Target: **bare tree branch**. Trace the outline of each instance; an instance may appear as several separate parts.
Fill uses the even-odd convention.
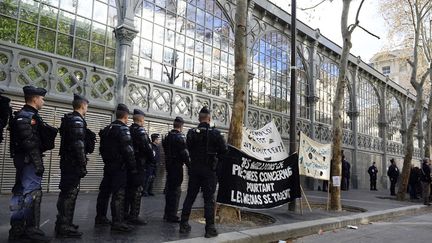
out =
[[[348,25],[348,30],[349,34],[352,34],[354,30],[359,24],[359,15],[364,2],[364,0],[362,0],[360,4],[358,9],[357,10],[355,21],[355,23],[350,25],[349,27]]]
[[[366,29],[360,25],[358,25],[358,27],[365,31],[365,32],[378,39],[380,39],[380,37],[379,36],[374,34]]]
[[[415,26],[416,28],[416,23],[415,19],[414,19],[416,15],[415,14],[413,3],[412,4],[411,0],[407,0],[408,3],[410,7],[410,11],[411,13],[410,15],[411,19],[414,29],[416,29]]]
[[[426,14],[429,13],[430,9],[431,11],[432,4],[431,6],[431,2],[430,0],[426,2],[421,9],[420,13],[421,15],[421,19],[423,19]],[[425,10],[424,12],[422,11]],[[426,11],[425,9],[426,7]]]
[[[421,23],[420,27],[422,38],[421,38],[423,46],[422,50],[426,58],[429,63],[431,62],[431,58],[430,47],[428,43],[426,30],[424,25],[425,24]]]
[[[419,87],[423,87],[423,86],[425,82],[427,77],[428,77],[430,71],[429,67],[421,77],[421,81],[419,85],[421,86]]]
[[[175,79],[179,78],[179,76],[183,73],[185,73],[185,71],[182,71],[178,73],[179,74],[175,76],[174,80],[177,80]]]
[[[409,59],[407,59],[408,64],[413,68],[414,68],[414,64],[413,61],[412,61]]]
[[[327,1],[328,0],[322,0],[322,1],[310,7],[300,8],[299,9],[304,11],[307,10],[313,9],[319,6],[323,3]]]

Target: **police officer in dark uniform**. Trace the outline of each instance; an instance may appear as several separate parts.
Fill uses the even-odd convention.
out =
[[[398,168],[397,166],[394,158],[393,158],[390,160],[391,164],[388,169],[387,174],[389,178],[391,183],[390,187],[390,191],[391,195],[395,196],[395,187],[400,173]]]
[[[377,191],[376,186],[377,176],[378,170],[376,166],[374,165],[376,164],[374,161],[373,163],[368,169],[368,173],[370,177],[370,190],[374,190]]]
[[[153,183],[154,183],[157,172],[157,167],[160,163],[160,152],[159,148],[160,140],[160,134],[152,134],[151,137],[151,144],[153,152],[153,159],[148,163],[146,163],[145,177],[144,181],[143,196],[154,196],[153,189]]]
[[[4,90],[0,88],[0,144],[3,140],[3,130],[6,126],[12,114],[12,110],[10,106],[10,100],[9,98],[2,95],[2,94],[4,91]]]
[[[205,233],[206,238],[214,237],[218,235],[215,225],[215,217],[214,212],[215,202],[214,195],[217,181],[216,170],[219,155],[227,153],[227,146],[225,140],[218,129],[210,127],[210,121],[211,117],[210,112],[207,107],[203,107],[200,111],[199,116],[199,124],[197,128],[189,129],[187,136],[187,146],[190,153],[191,162],[188,170],[189,176],[189,180],[187,194],[183,206],[180,225],[180,233],[189,233],[192,229],[188,222],[192,206],[200,189],[203,191],[204,205],[204,215],[206,220]]]
[[[111,224],[111,230],[121,232],[129,232],[134,229],[124,222],[125,190],[127,183],[127,174],[133,175],[137,174],[135,157],[129,127],[127,126],[129,110],[125,104],[118,104],[116,111],[116,120],[99,132],[100,140],[100,153],[104,162],[104,173],[102,181],[100,185],[97,201],[97,214],[95,220],[95,226]],[[111,204],[112,224],[106,217],[109,198],[112,193]]]
[[[135,154],[136,166],[139,174],[134,175],[128,174],[128,183],[126,195],[126,217],[129,223],[137,225],[144,225],[148,223],[144,220],[139,218],[141,199],[143,188],[142,184],[144,179],[145,171],[145,167],[147,163],[151,163],[153,159],[153,151],[151,145],[150,139],[144,127],[144,120],[145,116],[144,112],[138,109],[134,109],[133,116],[133,123],[130,127],[130,131],[133,143],[133,146]]]
[[[40,207],[42,196],[41,182],[44,171],[44,167],[42,157],[42,153],[54,147],[54,140],[57,133],[56,129],[44,123],[38,112],[44,106],[44,97],[47,91],[42,88],[38,88],[31,86],[24,86],[23,90],[25,98],[25,104],[22,109],[16,112],[10,123],[11,133],[11,156],[13,157],[16,170],[16,179],[15,184],[12,190],[13,194],[10,207],[12,211],[11,220],[11,228],[9,232],[9,239],[18,241],[29,240],[32,242],[46,242],[50,240],[39,227],[40,221]]]
[[[164,219],[168,222],[180,222],[179,218],[177,214],[181,192],[181,185],[183,181],[183,164],[189,165],[190,161],[189,154],[186,143],[186,138],[182,132],[184,123],[184,120],[180,117],[176,117],[173,123],[173,128],[164,139],[162,143],[164,149],[167,175],[166,184],[166,192],[165,197],[166,201]]]
[[[79,190],[80,179],[84,177],[87,173],[86,167],[87,161],[86,155],[93,152],[96,138],[95,134],[87,128],[87,124],[84,117],[87,112],[89,102],[85,97],[75,94],[72,104],[74,111],[63,116],[60,128],[61,139],[60,154],[61,158],[60,160],[61,178],[59,186],[60,192],[57,203],[58,212],[55,230],[58,237],[70,238],[81,237],[82,233],[77,230],[78,226],[73,224],[73,219],[76,201]]]

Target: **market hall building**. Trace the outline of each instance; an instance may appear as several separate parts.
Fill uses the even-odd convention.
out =
[[[14,111],[23,106],[22,86],[33,85],[47,89],[46,104],[41,111],[44,121],[59,127],[62,115],[71,111],[72,92],[84,95],[90,100],[90,108],[86,117],[89,127],[96,132],[111,122],[115,105],[125,102],[131,109],[138,108],[146,111],[146,129],[151,133],[167,133],[171,128],[172,120],[177,116],[183,117],[188,128],[196,125],[200,108],[205,105],[210,106],[213,124],[224,132],[228,131],[234,79],[234,18],[236,7],[234,0],[54,0],[42,1],[20,0],[2,0],[0,6],[0,86],[12,100]],[[412,113],[415,96],[355,56],[350,56],[343,115],[343,148],[351,167],[353,188],[369,188],[367,169],[374,160],[379,170],[379,189],[387,186],[386,170],[390,158],[396,158],[401,169],[407,125]],[[290,50],[290,15],[266,0],[253,0],[248,9],[247,44],[249,76],[248,101],[245,122],[248,127],[258,128],[273,120],[287,144],[289,138]],[[332,107],[339,70],[338,63],[341,47],[305,24],[298,22],[297,45],[297,117],[296,129],[323,143],[331,142]],[[8,134],[0,147],[0,193],[9,193],[14,183],[15,169],[9,154]],[[58,146],[44,155],[45,170],[43,191],[57,191],[60,178]],[[96,152],[89,156],[88,175],[81,181],[81,190],[87,191],[97,190],[103,173],[103,163],[99,154]],[[414,161],[422,156],[424,117],[416,128]],[[164,166],[160,165],[155,185],[160,192],[164,186]],[[304,180],[308,187],[317,186],[318,182]],[[56,143],[61,143],[58,135]]]

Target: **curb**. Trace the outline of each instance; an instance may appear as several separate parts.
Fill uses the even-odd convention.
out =
[[[169,242],[184,243],[197,243],[206,242],[211,243],[215,242],[234,243],[254,243],[271,242],[288,239],[293,239],[309,235],[315,234],[320,230],[329,231],[346,227],[348,225],[354,225],[367,224],[371,222],[394,218],[404,216],[412,215],[425,212],[432,212],[432,207],[428,207],[423,205],[413,205],[415,206],[410,206],[357,214],[345,216],[326,218],[322,219],[286,224],[253,229],[235,232],[224,233],[214,238],[209,239],[201,237],[175,241],[171,241]]]

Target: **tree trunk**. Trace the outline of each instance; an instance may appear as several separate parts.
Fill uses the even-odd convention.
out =
[[[423,105],[423,100],[422,96],[423,94],[423,90],[420,86],[417,89],[417,98],[415,103],[414,112],[407,130],[407,137],[406,150],[404,160],[401,177],[401,180],[399,184],[399,188],[397,194],[397,200],[404,200],[407,191],[409,176],[410,175],[411,163],[413,155],[414,147],[413,139],[414,135],[414,130],[419,121],[420,115]]]
[[[423,93],[421,82],[417,82],[418,53],[418,49],[420,38],[420,28],[421,18],[417,11],[412,18],[416,20],[416,24],[413,25],[414,31],[413,61],[410,64],[412,68],[410,79],[410,82],[415,89],[417,93],[417,98],[415,103],[414,112],[412,116],[411,120],[407,129],[405,154],[402,171],[400,178],[402,178],[398,184],[399,186],[397,194],[397,200],[404,200],[406,194],[410,172],[411,167],[411,163],[413,155],[414,147],[413,143],[414,129],[419,119],[421,108],[422,110],[422,91]]]
[[[247,61],[246,30],[248,0],[237,0],[237,4],[235,20],[236,25],[235,28],[235,75],[233,108],[228,137],[228,143],[239,149],[241,148],[242,136],[243,121],[245,109],[245,94],[248,81]],[[240,213],[239,209],[232,207],[221,205],[219,207],[219,218],[220,222],[228,220],[240,219]]]
[[[348,65],[348,56],[352,46],[351,39],[351,32],[348,27],[348,16],[351,0],[343,0],[343,9],[341,19],[341,29],[343,40],[343,44],[342,53],[340,59],[340,67],[335,99],[333,103],[333,136],[332,140],[333,146],[332,153],[331,170],[330,187],[331,191],[330,206],[331,210],[341,211],[340,192],[340,186],[336,187],[333,184],[331,180],[333,175],[341,177],[342,145],[342,113],[344,97],[344,93],[346,84],[346,73]]]
[[[429,79],[431,83],[430,88],[431,88],[429,96],[428,107],[427,113],[426,128],[426,132],[424,150],[424,157],[426,158],[430,158],[431,154],[431,148],[430,150],[431,144],[431,139],[432,117],[432,72],[430,72],[429,75]],[[432,62],[430,62],[430,67],[432,70]]]

